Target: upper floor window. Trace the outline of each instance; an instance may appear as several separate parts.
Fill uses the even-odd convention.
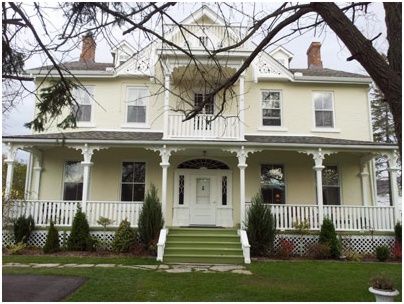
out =
[[[214,102],[213,97],[210,97],[206,102],[206,103],[203,107],[200,113],[203,114],[214,114]],[[201,106],[205,101],[206,98],[208,98],[208,95],[200,93],[195,93],[194,98],[195,107],[197,108]]]
[[[203,36],[199,37],[199,46],[206,46],[208,45],[208,41],[209,41],[207,36]]]
[[[77,103],[73,110],[76,117],[77,122],[91,122],[92,116],[92,102],[94,94],[94,87],[92,86],[83,86],[85,87],[80,87],[74,90],[73,95]]]
[[[119,57],[119,65],[123,64],[124,63],[128,60],[130,56],[127,54],[120,54]]]
[[[145,179],[146,163],[142,162],[123,162],[122,166],[121,187],[121,201],[143,201],[145,197]]]
[[[281,126],[281,91],[261,91],[262,103],[262,122],[263,126]]]
[[[285,204],[285,181],[284,166],[281,164],[261,164],[261,192],[266,203],[277,204]]]
[[[148,92],[147,88],[141,87],[129,87],[127,90],[127,123],[146,123],[146,118],[148,102]]]
[[[323,205],[341,205],[340,198],[340,181],[339,176],[338,167],[334,165],[335,166],[327,166],[322,170],[323,196]]]
[[[83,167],[79,161],[66,161],[64,170],[63,191],[63,200],[82,200],[83,182],[84,171]]]
[[[333,92],[314,92],[313,94],[315,114],[315,127],[323,127],[334,128],[334,121],[333,98]]]

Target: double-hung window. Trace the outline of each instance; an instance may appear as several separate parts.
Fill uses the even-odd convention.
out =
[[[313,94],[315,114],[315,126],[319,128],[334,128],[334,115],[333,96],[333,92],[314,92]]]
[[[83,87],[79,87],[74,90],[73,95],[77,103],[77,104],[73,109],[74,114],[76,117],[76,121],[79,122],[91,122],[92,118],[92,102],[94,94],[94,87],[92,86],[85,86]]]
[[[122,166],[121,185],[121,201],[143,201],[145,197],[145,179],[146,163],[142,162],[123,162]]]
[[[65,164],[64,173],[63,188],[64,186],[63,193],[63,200],[82,200],[83,183],[83,179],[84,171],[83,167],[79,161],[67,161]]]
[[[281,91],[268,91],[266,90],[261,92],[262,115],[262,122],[263,126],[281,126]]]
[[[327,166],[322,170],[323,196],[323,205],[341,205],[340,198],[340,182],[338,168],[337,166]]]
[[[284,166],[281,164],[261,164],[261,173],[260,171],[261,179],[261,192],[266,203],[277,204],[285,204],[285,181]]]
[[[126,102],[127,106],[127,123],[145,124],[147,119],[148,95],[148,89],[144,87],[127,87],[127,98]]]

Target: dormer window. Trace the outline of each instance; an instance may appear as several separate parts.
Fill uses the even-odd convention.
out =
[[[128,60],[130,56],[127,54],[120,54],[119,57],[118,65],[120,65],[124,63]]]

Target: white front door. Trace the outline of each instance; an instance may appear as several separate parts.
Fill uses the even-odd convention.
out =
[[[190,218],[190,225],[216,225],[215,210],[215,193],[216,181],[215,177],[211,176],[194,176],[191,182],[191,186],[195,192],[195,196],[191,203]]]

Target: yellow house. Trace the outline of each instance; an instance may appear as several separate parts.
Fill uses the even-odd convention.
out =
[[[393,176],[397,172],[395,146],[372,142],[369,90],[371,79],[367,76],[323,68],[320,43],[314,41],[307,49],[308,67],[300,69],[289,68],[294,54],[282,47],[258,54],[229,90],[218,92],[213,98],[209,94],[226,79],[235,75],[255,48],[251,41],[244,42],[235,49],[211,56],[213,50],[238,42],[243,36],[243,28],[230,28],[206,6],[184,19],[181,30],[173,25],[166,25],[166,39],[189,50],[192,56],[171,47],[168,42],[155,41],[138,53],[125,41],[112,50],[112,63],[95,63],[96,45],[91,35],[84,36],[81,60],[63,64],[84,86],[74,92],[78,104],[77,129],[59,130],[54,122],[42,133],[3,137],[3,142],[8,145],[8,169],[6,194],[10,193],[13,163],[18,148],[30,152],[27,201],[31,202],[37,225],[47,225],[51,217],[61,226],[70,226],[76,204],[81,203],[91,225],[95,227],[100,216],[113,219],[116,226],[126,217],[136,228],[138,215],[146,193],[151,183],[158,187],[166,227],[197,226],[244,228],[246,212],[253,196],[260,191],[275,213],[277,228],[281,230],[293,229],[293,222],[308,219],[312,230],[319,229],[324,216],[330,217],[338,231],[357,231],[371,229],[391,232],[399,216],[396,195],[393,207],[377,207],[374,160],[379,155],[388,155]],[[35,75],[38,84],[58,76],[49,66],[29,71]],[[187,116],[193,108],[200,111],[193,117]],[[391,179],[392,189],[397,189],[396,178]]]

